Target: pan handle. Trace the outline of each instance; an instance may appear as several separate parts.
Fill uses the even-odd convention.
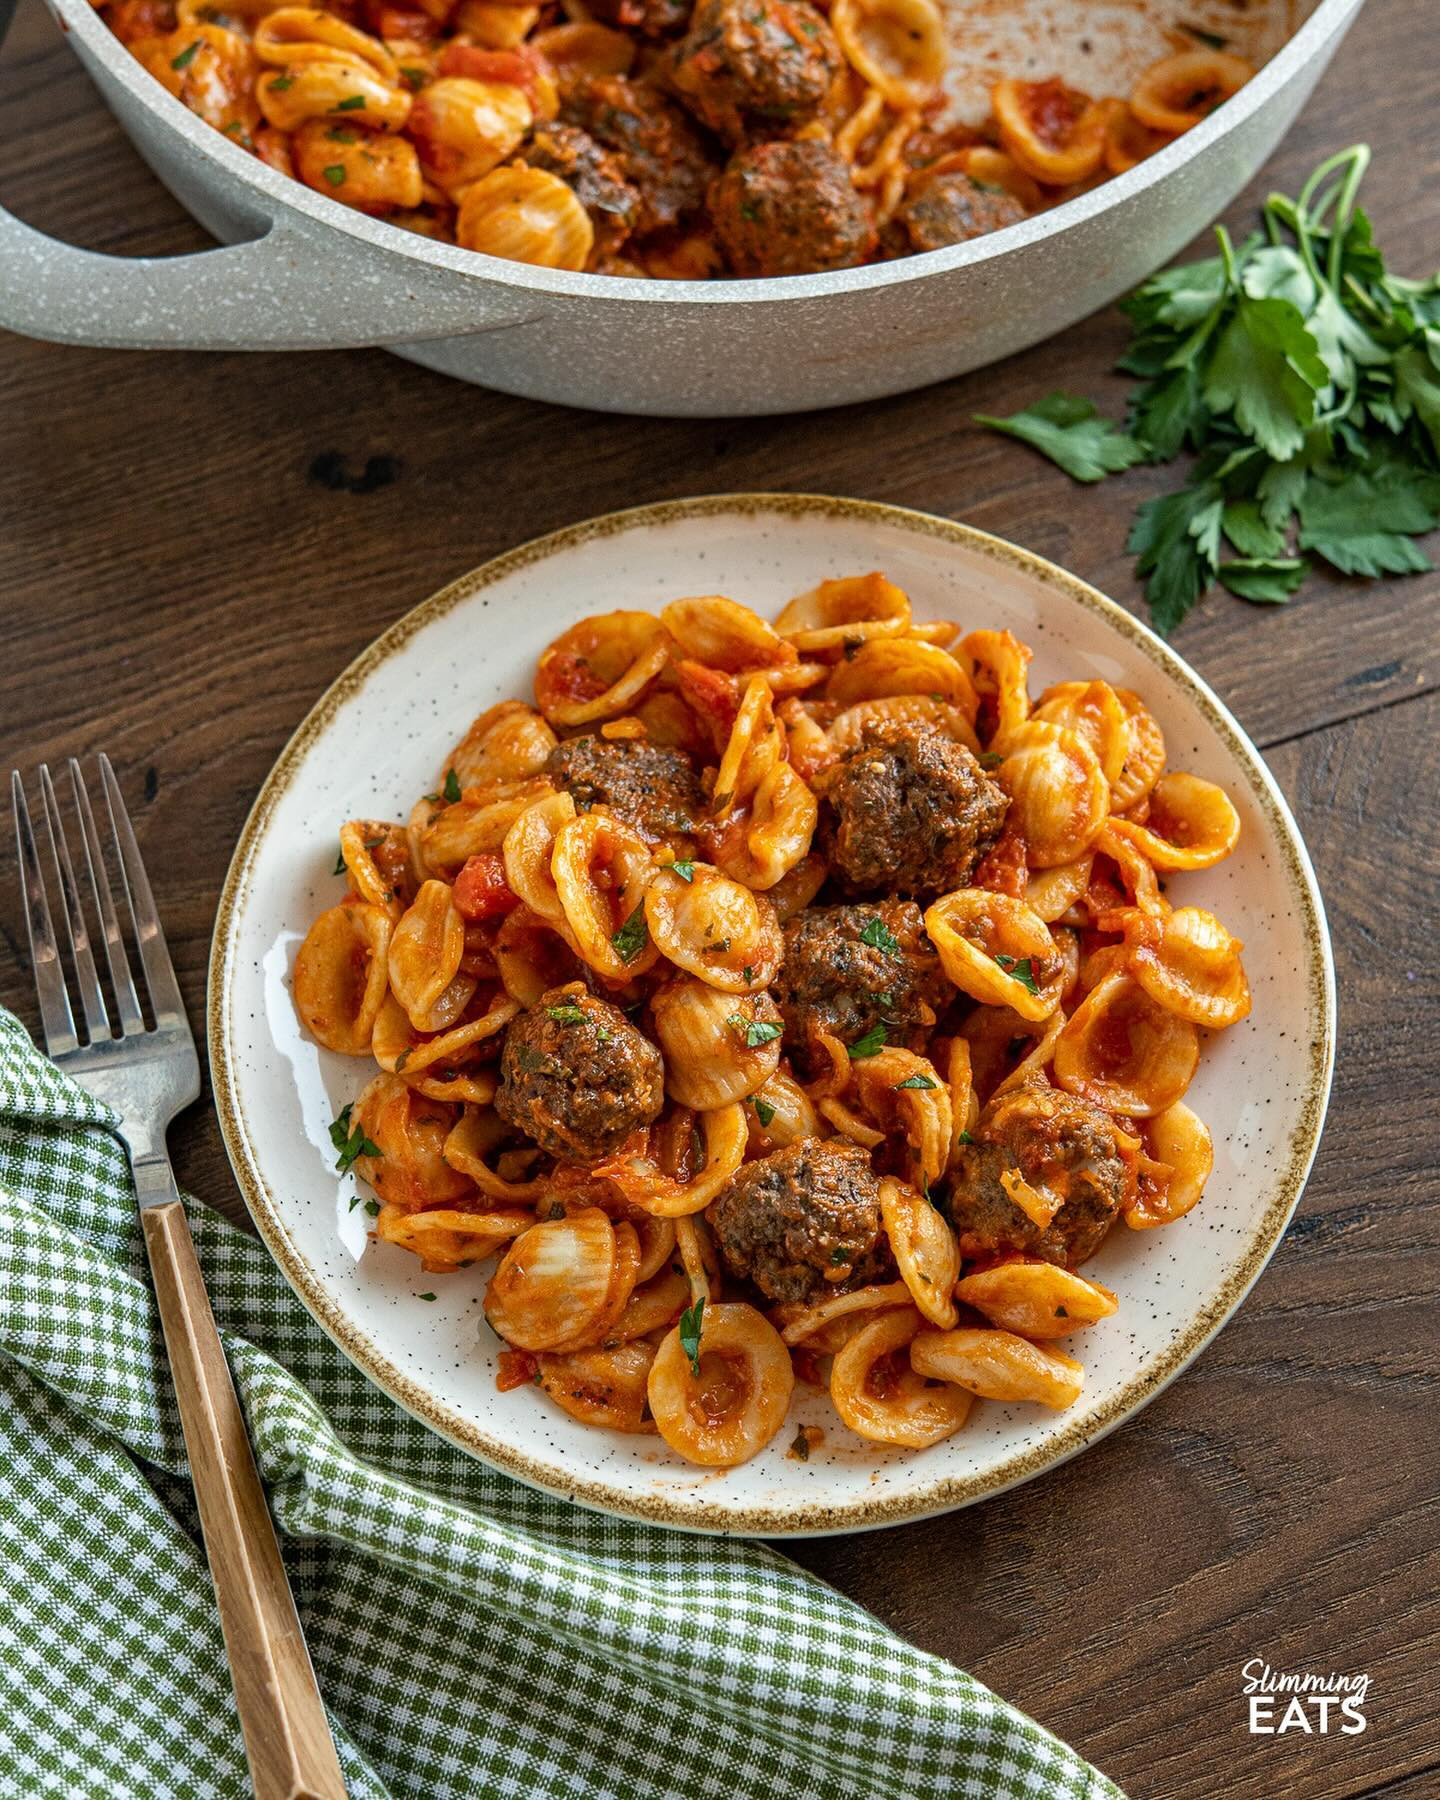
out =
[[[278,218],[251,241],[178,256],[130,258],[79,249],[44,234],[0,207],[0,326],[31,338],[99,347],[212,350],[280,350],[393,345],[517,328],[540,316],[534,296],[508,291],[493,280],[417,263],[409,257],[350,242],[342,232]],[[0,45],[13,18],[16,0],[0,0]]]

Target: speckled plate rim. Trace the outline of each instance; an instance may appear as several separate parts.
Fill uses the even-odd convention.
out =
[[[245,822],[220,895],[209,962],[207,1031],[212,1087],[227,1152],[252,1220],[298,1298],[345,1355],[402,1407],[449,1441],[524,1483],[605,1513],[710,1535],[814,1536],[873,1529],[943,1514],[992,1497],[1068,1460],[1113,1430],[1166,1388],[1204,1349],[1243,1302],[1279,1245],[1298,1204],[1319,1144],[1331,1088],[1336,1042],[1335,976],[1323,901],[1301,832],[1268,767],[1235,718],[1202,679],[1160,638],[1115,602],[1064,569],[1008,541],[949,519],[884,503],[811,494],[739,493],[658,502],[601,515],[527,542],[473,569],[407,612],[358,655],[308,711],[268,775]],[[806,1499],[785,1506],[740,1508],[719,1521],[695,1518],[682,1500],[664,1494],[624,1492],[613,1482],[578,1476],[559,1482],[551,1469],[484,1429],[406,1374],[332,1300],[292,1239],[253,1152],[227,1050],[234,929],[241,899],[275,807],[332,716],[378,668],[422,629],[487,587],[551,555],[626,531],[714,517],[757,514],[860,519],[931,537],[1013,566],[1107,623],[1190,699],[1249,778],[1250,791],[1271,832],[1300,915],[1307,949],[1305,977],[1312,1030],[1307,1078],[1285,1163],[1267,1208],[1256,1218],[1245,1253],[1217,1293],[1196,1310],[1175,1341],[1085,1420],[978,1473],[933,1478],[905,1493],[829,1505]]]

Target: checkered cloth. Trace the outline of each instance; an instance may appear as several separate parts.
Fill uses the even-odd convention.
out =
[[[775,1800],[1031,1797],[1100,1800],[1120,1792],[1049,1734],[958,1670],[901,1642],[863,1611],[768,1548],[611,1520],[526,1488],[448,1446],[366,1382],[311,1321],[258,1241],[191,1201],[191,1228],[255,1443],[351,1794],[531,1800]],[[37,1055],[17,1021],[0,1010],[0,1624],[0,1795],[153,1799],[247,1795],[247,1772],[124,1151],[103,1128],[108,1112]]]

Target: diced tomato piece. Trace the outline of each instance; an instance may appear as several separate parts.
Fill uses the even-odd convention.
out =
[[[675,673],[683,696],[708,729],[717,750],[724,750],[741,704],[740,684],[734,676],[697,661],[682,659],[674,663]]]
[[[972,879],[973,886],[1024,900],[1028,875],[1025,840],[1021,834],[1007,826],[1001,837],[980,862]]]
[[[457,910],[463,918],[473,921],[491,919],[506,914],[519,904],[518,898],[508,886],[502,857],[492,852],[470,856],[459,873],[452,888],[452,897]]]
[[[537,100],[536,64],[533,57],[522,50],[494,50],[452,41],[446,45],[439,62],[439,74],[443,77],[461,77],[484,82],[509,84],[521,89],[534,106]]]
[[[508,1349],[498,1353],[496,1385],[500,1391],[509,1391],[534,1380],[539,1366],[535,1356],[527,1351]]]

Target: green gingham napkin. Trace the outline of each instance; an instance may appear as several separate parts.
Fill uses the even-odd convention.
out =
[[[518,1800],[765,1800],[1115,1798],[1120,1792],[1049,1734],[958,1670],[903,1643],[867,1614],[769,1548],[615,1521],[530,1490],[449,1447],[366,1382],[311,1321],[258,1241],[191,1201],[191,1227],[251,1429],[352,1796],[514,1797]],[[247,1795],[248,1777],[123,1150],[102,1128],[108,1113],[37,1054],[17,1021],[0,1009],[0,1535],[4,1565],[0,1618],[0,1794],[158,1800]]]

